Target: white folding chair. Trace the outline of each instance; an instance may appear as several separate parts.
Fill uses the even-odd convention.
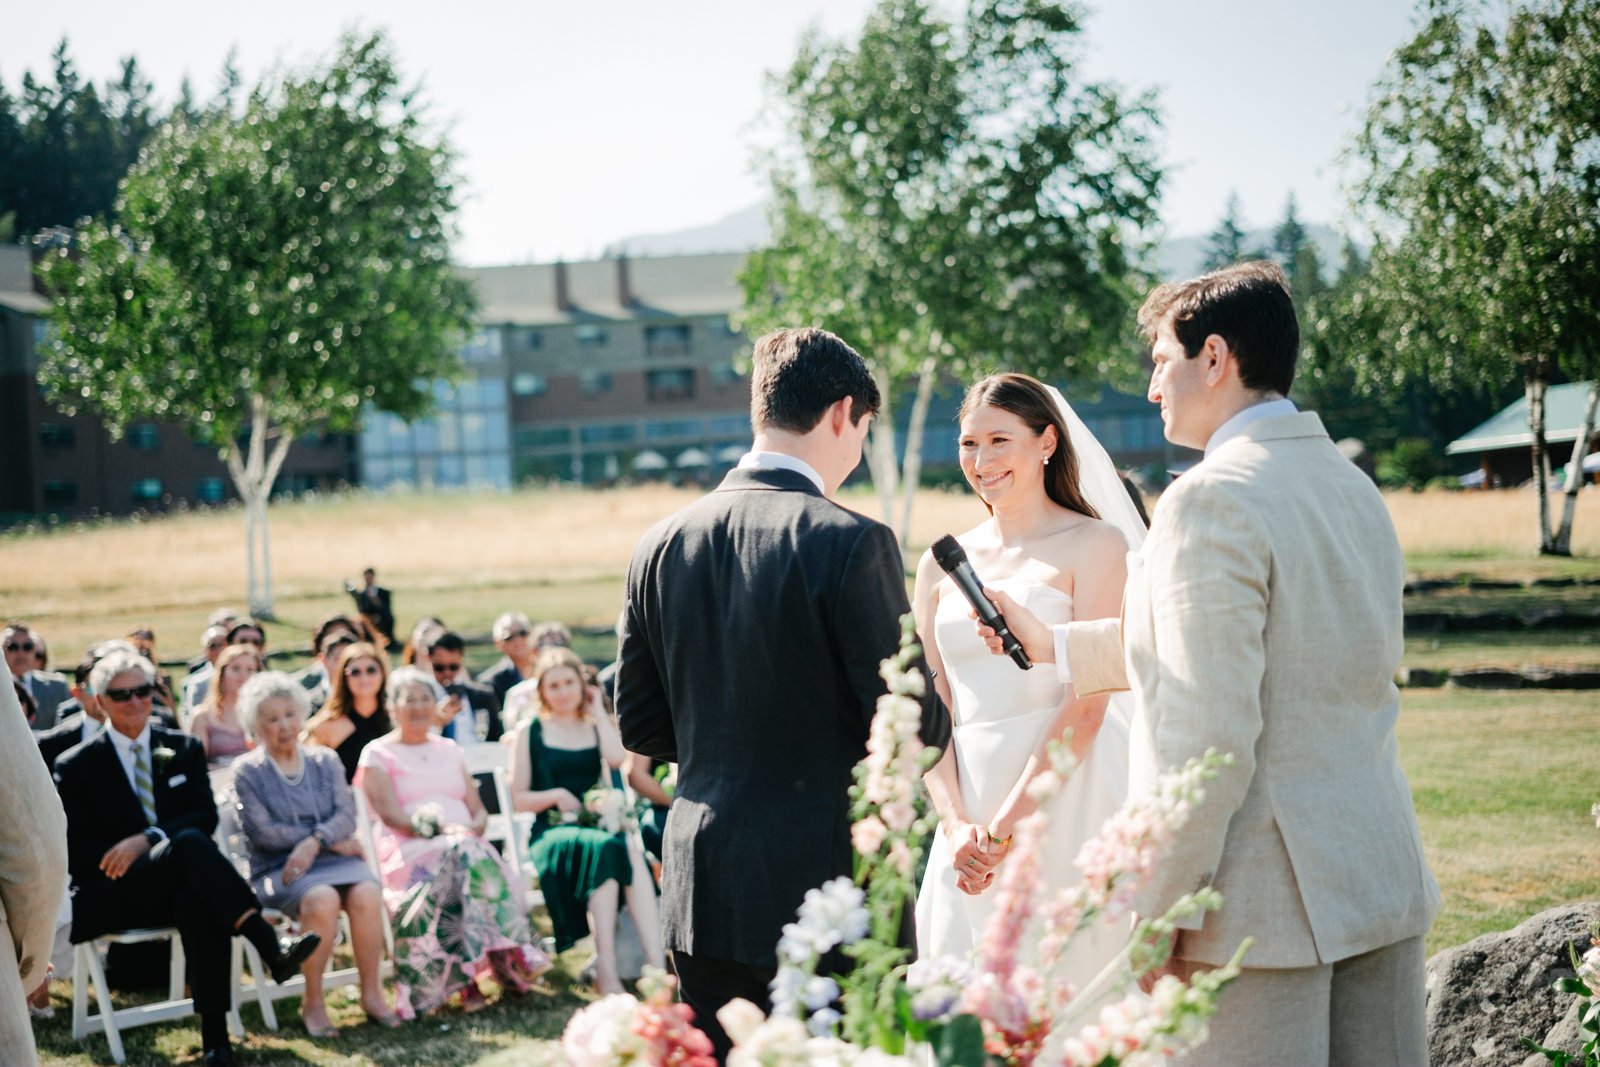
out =
[[[466,759],[468,773],[475,777],[480,774],[490,774],[509,767],[510,747],[498,742],[469,742],[460,746]],[[487,841],[504,845],[513,834],[513,820],[502,799],[500,813],[489,815],[484,834]]]
[[[529,910],[545,905],[544,896],[538,885],[538,873],[532,862],[528,844],[533,823],[540,815],[517,812],[513,810],[508,767],[494,767],[493,774],[498,802],[508,826],[505,857],[523,878],[526,886],[526,905]]]
[[[188,1016],[194,1012],[193,999],[185,996],[185,958],[178,930],[174,927],[128,929],[107,934],[75,945],[74,957],[72,1032],[74,1039],[82,1040],[98,1028],[105,1034],[113,1060],[117,1065],[127,1062],[120,1030]],[[112,1009],[102,956],[109,945],[149,943],[164,940],[170,943],[169,987],[167,1000],[121,1009]],[[235,998],[227,1016],[229,1029],[236,1035],[244,1033]],[[88,1004],[88,985],[93,982],[97,1012],[91,1015]]]

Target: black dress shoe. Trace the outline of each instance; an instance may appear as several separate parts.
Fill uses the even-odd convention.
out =
[[[268,964],[274,981],[281,984],[290,980],[299,972],[301,966],[315,951],[320,943],[320,935],[314,932],[306,932],[297,937],[281,939],[279,943],[279,955]]]
[[[230,1045],[224,1045],[204,1050],[204,1067],[235,1067],[236,1062]]]

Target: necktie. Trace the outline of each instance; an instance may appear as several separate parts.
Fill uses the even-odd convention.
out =
[[[148,824],[154,825],[157,821],[150,768],[145,748],[142,744],[135,744],[134,749],[135,758],[134,777],[135,791],[142,807]]]

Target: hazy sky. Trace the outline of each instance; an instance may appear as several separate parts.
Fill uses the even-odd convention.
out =
[[[120,57],[134,54],[166,103],[187,73],[198,95],[209,95],[231,46],[247,84],[276,62],[298,65],[329,51],[343,26],[388,29],[408,78],[419,78],[458,150],[467,187],[457,259],[472,265],[591,256],[617,238],[705,224],[761,200],[763,186],[750,164],[750,127],[762,104],[764,72],[787,65],[803,27],[816,22],[832,35],[854,33],[870,6],[869,0],[620,0],[422,3],[414,1],[288,0],[242,5],[186,0],[72,0],[15,13],[0,40],[0,78],[15,92],[25,69],[47,77],[51,50],[65,34],[82,75],[100,83],[116,74]],[[1240,193],[1247,224],[1276,221],[1292,188],[1304,219],[1334,223],[1343,214],[1337,153],[1355,127],[1370,85],[1412,26],[1411,4],[1396,0],[1101,0],[1088,23],[1087,73],[1132,87],[1158,89],[1166,124],[1167,184],[1163,216],[1173,237],[1202,233],[1214,226],[1230,190]]]

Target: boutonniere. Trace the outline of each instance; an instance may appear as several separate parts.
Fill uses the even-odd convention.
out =
[[[152,752],[152,757],[155,767],[159,769],[176,756],[176,751],[169,747],[163,746],[155,748]]]

